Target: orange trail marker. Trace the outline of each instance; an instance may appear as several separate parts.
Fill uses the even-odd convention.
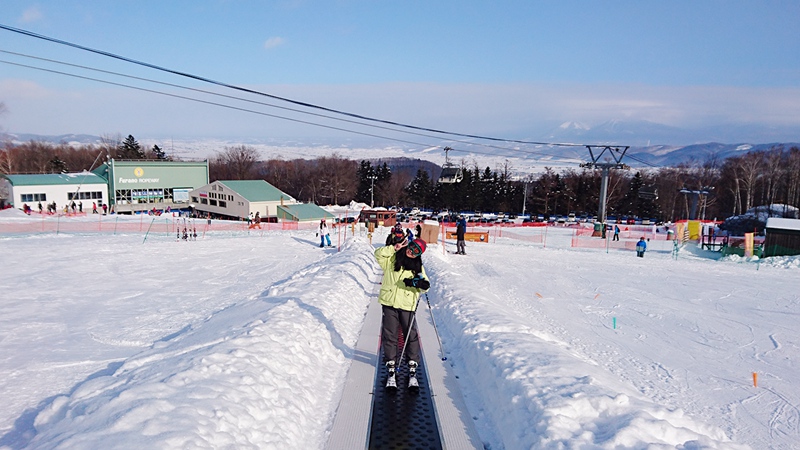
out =
[[[537,292],[536,295],[537,297],[542,298],[543,298],[543,296]]]
[[[754,387],[757,387],[757,373],[755,372],[752,373],[753,379],[753,383]]]
[[[598,298],[600,294],[599,293],[595,295],[594,299],[596,300]]]

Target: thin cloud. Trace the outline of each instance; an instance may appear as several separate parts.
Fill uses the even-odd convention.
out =
[[[274,48],[281,46],[285,43],[284,39],[280,37],[271,37],[265,41],[264,44],[264,48],[268,50]]]
[[[32,6],[24,11],[20,20],[23,23],[29,23],[38,21],[42,19],[42,14],[38,6]]]

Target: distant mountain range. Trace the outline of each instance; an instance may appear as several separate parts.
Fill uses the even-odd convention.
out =
[[[702,127],[692,129],[675,127],[646,121],[622,120],[612,120],[597,125],[591,126],[578,122],[565,122],[546,133],[543,137],[547,142],[573,142],[589,144],[609,144],[648,147],[652,145],[678,145],[683,146],[711,142],[772,142],[795,141],[800,139],[800,131],[795,127],[748,125],[725,125]]]
[[[722,159],[755,150],[765,150],[780,146],[785,148],[800,147],[800,143],[764,140],[759,143],[744,142],[732,144],[713,142],[685,145],[636,145],[631,142],[639,142],[645,135],[653,137],[653,141],[666,142],[687,131],[648,122],[633,122],[612,121],[592,127],[576,122],[567,122],[554,129],[544,137],[543,142],[607,145],[631,145],[623,162],[633,167],[660,166],[670,166],[693,161],[705,161],[711,157]],[[362,142],[352,154],[345,151],[346,145],[341,143],[335,144],[327,142],[311,143],[289,142],[281,143],[270,140],[244,139],[240,141],[229,140],[182,140],[183,150],[179,156],[194,157],[207,157],[209,153],[220,150],[227,145],[250,145],[258,147],[265,158],[274,156],[267,153],[266,148],[279,154],[275,148],[303,148],[303,157],[328,156],[332,150],[349,158],[374,160],[403,157],[433,161],[441,165],[440,153],[417,149],[402,149],[395,146],[385,149],[378,145],[369,146]],[[575,162],[588,161],[590,156],[583,145],[574,147],[559,147],[557,152],[548,152],[546,149],[539,153],[526,154],[517,165],[522,166],[536,163],[542,166],[549,165],[554,167],[563,166],[565,161],[571,160]],[[53,136],[22,134],[0,133],[0,141],[19,143],[34,141],[74,145],[102,144],[104,139],[98,136],[83,134],[73,134]],[[142,145],[151,146],[145,142],[153,141],[164,147],[165,143],[159,140],[141,139]],[[409,163],[410,168],[417,169],[417,163]],[[558,156],[548,156],[548,153],[557,153]],[[505,156],[497,156],[509,160],[514,160]],[[286,152],[285,156],[291,156],[292,152]]]

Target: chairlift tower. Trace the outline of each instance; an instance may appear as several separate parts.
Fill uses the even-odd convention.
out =
[[[692,190],[685,187],[678,191],[689,199],[689,220],[697,220],[698,203],[702,197],[703,201],[701,220],[705,220],[706,199],[714,188],[709,186],[704,186],[699,189]]]
[[[592,159],[592,163],[582,163],[580,167],[587,167],[595,169],[601,169],[602,173],[598,214],[598,222],[606,224],[608,182],[609,174],[611,169],[629,169],[629,166],[621,162],[625,154],[630,147],[628,146],[616,146],[586,145]],[[600,162],[602,157],[604,162]]]

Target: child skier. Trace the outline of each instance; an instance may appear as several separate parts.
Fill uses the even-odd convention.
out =
[[[636,252],[638,257],[643,257],[647,247],[647,245],[645,241],[645,237],[641,237],[639,241],[637,242],[636,247]]]
[[[331,243],[329,231],[328,227],[327,227],[325,219],[322,219],[320,223],[318,234],[320,238],[320,248],[324,247],[327,239],[327,246],[330,247]]]
[[[426,243],[419,238],[410,242],[406,241],[378,248],[374,253],[379,264],[384,271],[378,300],[382,307],[382,342],[385,364],[388,371],[387,388],[397,388],[395,370],[397,365],[398,341],[398,325],[402,330],[408,355],[409,379],[409,387],[418,387],[416,376],[420,349],[417,328],[414,317],[420,295],[431,287],[420,257],[426,248]]]

